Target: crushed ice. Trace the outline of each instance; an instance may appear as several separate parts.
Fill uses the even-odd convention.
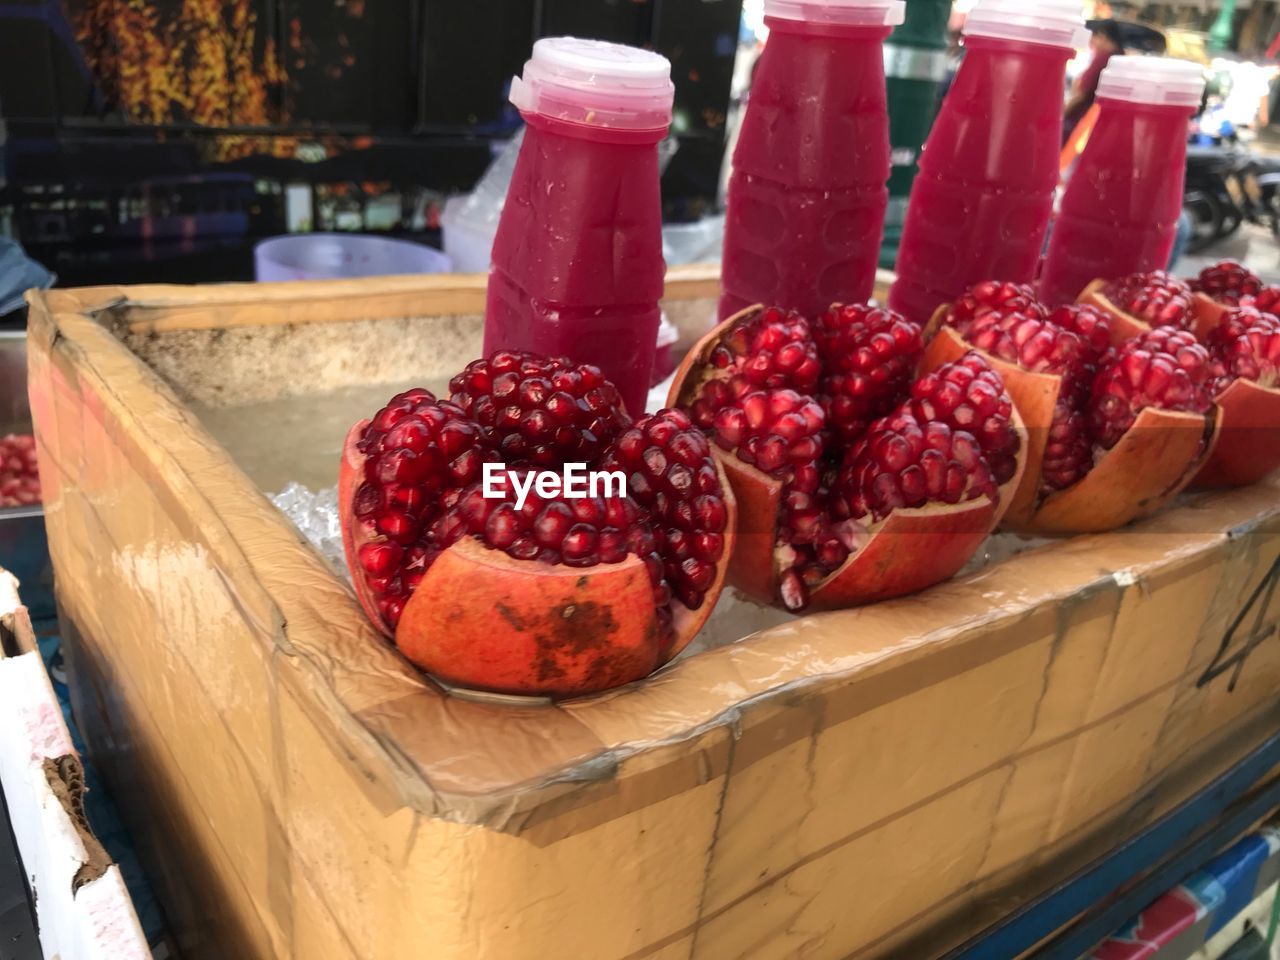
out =
[[[314,492],[300,484],[291,481],[279,493],[268,496],[272,503],[290,519],[304,537],[341,576],[349,581],[349,574],[345,563],[339,518],[337,486]]]

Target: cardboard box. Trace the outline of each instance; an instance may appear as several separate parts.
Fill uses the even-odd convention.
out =
[[[120,871],[95,838],[84,814],[84,774],[36,644],[27,611],[18,601],[17,581],[0,567],[0,779],[11,824],[0,821],[0,830],[13,829],[37,915],[42,956],[64,960],[143,960],[151,956]]]
[[[352,595],[191,410],[300,392],[450,374],[478,352],[483,283],[440,277],[307,284],[63,291],[31,298],[30,380],[52,552],[77,710],[95,758],[116,781],[144,785],[132,794],[133,833],[148,842],[181,946],[193,957],[528,958],[930,957],[1158,815],[1280,727],[1280,655],[1273,588],[1280,562],[1280,485],[1198,496],[1131,530],[1053,543],[904,601],[784,622],[678,662],[651,679],[605,695],[542,709],[450,699],[410,667],[367,626]],[[715,276],[691,272],[670,281],[667,311],[690,337],[706,322],[715,296]]]

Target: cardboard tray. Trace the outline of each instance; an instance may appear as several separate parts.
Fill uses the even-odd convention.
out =
[[[150,850],[181,946],[193,957],[526,958],[931,957],[1185,797],[1280,725],[1280,653],[1274,585],[1280,565],[1280,485],[1194,497],[1136,528],[1052,544],[900,602],[793,620],[679,661],[649,680],[597,697],[540,709],[469,702],[443,695],[374,634],[348,591],[191,411],[219,403],[451,372],[478,352],[484,278],[439,277],[253,286],[102,288],[31,296],[30,390],[47,493],[46,511],[76,708],[94,758],[117,783],[134,784],[131,828]],[[717,292],[713,273],[673,272],[665,308],[688,341],[704,328]]]

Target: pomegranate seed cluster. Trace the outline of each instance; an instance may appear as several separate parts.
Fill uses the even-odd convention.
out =
[[[1264,289],[1261,280],[1254,273],[1234,260],[1223,260],[1204,269],[1188,284],[1193,291],[1203,293],[1219,303],[1230,306],[1238,306],[1243,302],[1258,295]]]
[[[355,445],[364,458],[362,478],[350,503],[359,531],[355,560],[388,631],[393,633],[413,592],[442,552],[467,537],[517,560],[576,568],[621,563],[632,555],[644,563],[652,583],[660,624],[671,625],[673,599],[694,611],[702,605],[725,557],[728,509],[706,436],[680,411],[666,411],[631,422],[613,385],[594,367],[507,351],[472,363],[452,381],[449,401],[420,388],[396,395],[366,426]],[[578,462],[593,470],[620,471],[627,479],[626,495],[608,491],[583,497],[543,496],[532,487],[532,470],[557,468]],[[497,496],[485,496],[485,464],[504,464],[497,476]]]
[[[1103,293],[1120,310],[1154,327],[1170,326],[1181,329],[1187,328],[1191,322],[1192,296],[1194,291],[1188,283],[1164,271],[1153,271],[1148,273],[1136,274],[1113,281],[1104,286]]]
[[[1190,323],[1191,290],[1185,283],[1161,272],[1124,278],[1106,287],[1115,304],[1153,323],[1153,329],[1116,349],[1112,347],[1114,322],[1108,312],[1084,303],[1049,310],[1024,291],[1018,296],[998,296],[1005,284],[980,284],[944,317],[944,323],[955,327],[965,340],[995,357],[1032,373],[1060,376],[1062,382],[1048,432],[1041,470],[1041,492],[1047,494],[1075,485],[1091,470],[1100,455],[1114,446],[1146,407],[1204,413],[1212,402],[1207,385],[1212,370],[1208,354],[1189,331],[1180,328]],[[980,312],[971,308],[974,301],[986,305]]]
[[[999,497],[998,486],[1015,475],[1020,441],[1012,422],[1013,405],[998,374],[976,352],[915,382],[924,344],[922,328],[891,311],[856,305],[835,307],[813,320],[772,308],[750,315],[726,332],[710,355],[703,380],[688,401],[691,421],[709,435],[715,445],[781,484],[776,534],[777,579],[782,600],[792,611],[807,607],[812,591],[839,570],[865,539],[867,526],[885,520],[894,509]],[[805,360],[780,362],[786,350]]]
[[[1156,328],[1125,342],[1099,373],[1094,382],[1089,408],[1089,422],[1095,442],[1103,449],[1112,448],[1131,427],[1142,410],[1151,407],[1174,411],[1205,413],[1213,403],[1207,387],[1212,367],[1208,352],[1189,331]]]
[[[502,351],[489,359],[476,360],[450,381],[451,401],[483,429],[507,466],[555,466],[567,462],[594,462],[628,423],[617,388],[595,367],[571,365],[567,360],[544,358]]]
[[[41,496],[34,436],[10,434],[0,438],[0,507],[31,506],[41,503]]]
[[[1249,307],[1239,307],[1224,315],[1219,325],[1208,334],[1206,345],[1214,362],[1210,392],[1216,397],[1236,379],[1250,380],[1266,387],[1275,387],[1280,380],[1280,318]]]

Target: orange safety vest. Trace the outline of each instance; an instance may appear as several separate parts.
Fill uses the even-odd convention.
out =
[[[1060,156],[1060,174],[1065,177],[1073,164],[1083,151],[1097,122],[1100,111],[1100,105],[1095,101],[1070,134],[1067,139]]]

